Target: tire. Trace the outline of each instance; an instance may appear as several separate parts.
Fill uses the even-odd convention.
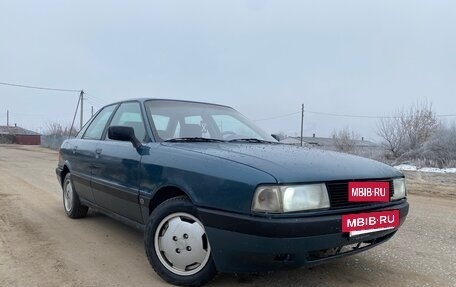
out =
[[[63,203],[64,209],[68,217],[73,218],[81,218],[86,216],[88,211],[88,207],[81,204],[79,197],[75,189],[71,179],[71,174],[67,173],[64,179],[63,190]]]
[[[169,283],[182,286],[200,286],[212,280],[216,276],[217,272],[211,253],[210,245],[203,225],[198,218],[197,211],[194,205],[185,197],[177,197],[168,200],[159,205],[152,213],[145,228],[145,249],[149,261],[156,273],[163,279]]]

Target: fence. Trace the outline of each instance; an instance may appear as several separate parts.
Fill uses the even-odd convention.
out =
[[[41,138],[41,146],[44,147],[56,150],[58,150],[63,142],[65,140],[69,137],[67,136],[47,135],[42,135]]]

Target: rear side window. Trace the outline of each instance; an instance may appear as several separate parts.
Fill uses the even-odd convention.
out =
[[[132,127],[134,130],[136,138],[142,142],[146,142],[148,140],[145,128],[139,103],[135,102],[128,102],[120,105],[119,109],[116,112],[112,120],[111,121],[110,126],[125,126]]]
[[[116,107],[116,105],[113,105],[103,108],[93,120],[88,127],[83,137],[84,139],[99,140],[101,139],[103,132],[108,121]]]

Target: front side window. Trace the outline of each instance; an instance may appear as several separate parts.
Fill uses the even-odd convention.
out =
[[[108,121],[116,107],[116,105],[112,105],[104,108],[103,108],[93,120],[87,128],[85,132],[83,137],[84,139],[99,140],[101,139],[103,132]]]
[[[128,102],[120,105],[114,116],[111,121],[110,126],[126,126],[134,128],[135,135],[138,140],[142,142],[147,142],[147,134],[145,128],[139,102]]]

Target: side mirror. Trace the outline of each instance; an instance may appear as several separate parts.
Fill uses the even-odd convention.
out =
[[[272,137],[278,141],[280,141],[280,139],[279,135],[275,134],[271,134]]]
[[[133,127],[123,126],[112,126],[108,128],[108,138],[113,140],[124,141],[130,141],[133,145],[135,148],[139,148],[143,144],[136,138]]]

